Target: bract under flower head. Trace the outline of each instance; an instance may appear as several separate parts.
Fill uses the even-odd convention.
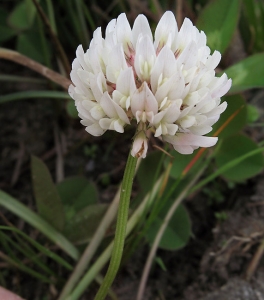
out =
[[[146,129],[153,128],[155,137],[159,137],[172,144],[175,150],[183,154],[190,154],[199,147],[209,147],[215,145],[218,137],[209,137],[203,136],[212,130],[212,125],[219,119],[220,115],[226,108],[226,102],[221,103],[220,98],[227,93],[231,86],[231,80],[224,74],[220,77],[216,77],[214,70],[220,61],[222,55],[217,51],[210,55],[210,50],[206,43],[206,35],[195,27],[189,19],[185,19],[179,31],[173,12],[167,11],[162,17],[158,24],[153,37],[147,18],[143,15],[139,15],[133,24],[132,30],[124,13],[109,23],[106,29],[105,38],[102,37],[101,28],[96,28],[88,50],[84,53],[82,46],[77,47],[76,57],[72,65],[71,77],[73,84],[69,88],[69,93],[74,100],[82,123],[90,134],[97,136],[101,135],[107,130],[114,130],[120,133],[124,132],[124,127],[134,120],[138,125],[138,132],[135,136],[131,155],[139,157],[146,157],[147,147]]]

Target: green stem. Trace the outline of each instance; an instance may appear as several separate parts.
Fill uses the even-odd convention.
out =
[[[129,207],[130,200],[133,181],[133,178],[135,173],[137,158],[133,157],[129,154],[123,179],[121,188],[119,208],[118,211],[117,222],[113,250],[109,266],[107,273],[99,290],[94,300],[103,300],[106,296],[110,287],[115,278],[120,265],[121,260],[123,252],[124,244],[125,240],[127,223]]]
[[[109,245],[95,262],[90,268],[75,288],[73,292],[66,298],[63,300],[75,300],[79,299],[81,295],[94,279],[110,258],[113,247],[113,241]],[[164,173],[155,184],[151,192],[147,194],[139,206],[130,218],[127,224],[126,236],[128,236],[132,231],[138,223],[147,208],[148,208],[152,205],[156,195],[160,189],[161,184],[164,179]]]

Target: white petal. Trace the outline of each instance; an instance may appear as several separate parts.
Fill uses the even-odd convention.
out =
[[[100,126],[105,130],[109,130],[113,121],[112,119],[108,118],[102,118],[99,122]]]
[[[100,104],[105,112],[108,117],[116,119],[120,119],[125,123],[130,124],[129,120],[124,110],[117,104],[113,101],[107,92],[106,91],[103,95],[103,96],[101,99]]]
[[[221,59],[221,55],[219,51],[214,51],[213,55],[209,57],[206,63],[206,67],[209,69],[215,69],[219,63]]]
[[[190,116],[188,115],[178,121],[181,126],[181,127],[186,128],[188,128],[194,125],[196,121],[196,118],[194,116]]]
[[[95,120],[99,120],[105,116],[105,112],[104,111],[100,105],[97,105],[93,107],[90,111],[91,115]]]
[[[148,145],[147,139],[145,133],[141,131],[137,134],[133,143],[132,149],[131,151],[131,155],[134,157],[140,157],[145,158],[147,153]]]
[[[173,73],[177,72],[177,63],[174,55],[172,51],[166,46],[164,46],[160,52],[155,62],[155,64],[152,70],[151,75],[151,87],[154,94],[157,90],[159,82],[159,79],[162,74],[162,80],[170,78],[173,74]]]
[[[214,108],[213,110],[206,114],[208,118],[209,117],[216,116],[222,114],[220,113],[224,112],[227,107],[227,102],[223,102],[222,104]]]
[[[215,89],[212,94],[212,97],[216,98],[220,98],[221,97],[227,93],[231,87],[232,83],[232,80],[231,79],[227,80],[227,77],[225,73],[221,76],[225,78],[226,78],[225,82],[224,82]]]
[[[155,49],[163,47],[167,42],[169,35],[171,35],[171,43],[173,39],[174,41],[175,36],[178,31],[178,29],[174,14],[170,11],[166,11],[161,18],[159,22],[155,31],[155,41],[154,43]]]
[[[178,130],[178,125],[174,124],[167,124],[166,126],[168,130],[168,134],[171,135],[175,135]]]
[[[101,136],[105,131],[106,130],[102,129],[98,123],[95,123],[90,126],[87,126],[85,129],[87,132],[94,136]]]
[[[112,19],[108,24],[106,28],[106,36],[110,33],[114,31],[115,31],[116,25],[116,19]]]
[[[190,19],[186,18],[185,18],[179,32],[178,36],[177,45],[179,50],[180,48],[181,52],[186,46],[186,45],[190,43],[190,41],[194,40],[196,33],[193,25]]]
[[[155,62],[156,56],[155,50],[152,42],[148,35],[144,35],[146,36],[141,37],[138,42],[136,48],[136,52],[134,64],[135,69],[138,76],[141,80],[149,80],[150,75]]]
[[[194,150],[194,147],[190,146],[174,145],[173,144],[174,149],[181,154],[192,154]]]
[[[181,99],[184,89],[185,85],[184,80],[180,73],[178,72],[172,76],[162,85],[158,88],[156,93],[155,96],[159,104],[160,103],[164,100],[164,98],[168,97],[169,100],[172,100]]]
[[[179,65],[183,65],[183,69],[185,69],[187,70],[196,65],[198,54],[198,48],[195,42],[193,41],[190,42],[190,43],[186,45],[186,46],[182,52],[177,59],[177,64]]]
[[[121,70],[120,74],[117,80],[116,87],[117,90],[124,95],[129,96],[130,96],[136,91],[136,87],[133,70],[132,69],[131,67],[128,68],[124,70]]]
[[[136,48],[136,47],[138,39],[141,35],[143,36],[147,35],[150,39],[152,43],[153,39],[152,33],[147,19],[144,15],[140,14],[136,19],[133,26],[132,33],[132,43],[134,47],[135,50]]]
[[[108,64],[106,68],[106,74],[107,80],[113,83],[116,83],[118,78],[121,71],[127,68],[128,68],[125,58],[123,49],[121,45],[116,45],[109,54],[109,59]]]
[[[131,28],[128,21],[125,13],[123,13],[119,15],[117,19],[116,31],[117,35],[117,41],[122,44],[125,51],[126,53],[130,52],[128,50],[128,44],[130,44],[131,38]]]
[[[152,116],[156,114],[158,111],[158,104],[156,99],[149,88],[146,82],[144,82],[141,88],[134,93],[131,99],[131,108],[132,112],[136,118],[137,112],[148,112],[146,113],[152,112]],[[154,120],[149,120],[147,121],[151,122]]]
[[[82,45],[79,45],[77,48],[76,52],[76,56],[82,68],[85,70],[87,69],[87,66],[84,60],[84,51]]]
[[[208,125],[204,125],[204,124],[200,126],[194,126],[188,129],[190,129],[190,133],[191,132],[196,135],[204,135],[212,131],[212,127]]]

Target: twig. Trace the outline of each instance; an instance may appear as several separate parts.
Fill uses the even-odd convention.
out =
[[[32,0],[43,22],[47,28],[48,31],[54,45],[55,49],[57,53],[60,58],[66,73],[67,74],[69,75],[70,73],[71,68],[65,52],[58,38],[53,30],[49,21],[42,8],[39,3],[35,0]]]
[[[250,280],[254,273],[264,253],[264,241],[263,239],[259,246],[250,263],[246,271],[246,272],[245,276],[247,280]]]
[[[181,0],[177,0],[176,16],[177,21],[178,25],[179,28],[182,25],[183,21],[183,1]]]
[[[0,48],[0,58],[12,61],[22,65],[35,71],[39,73],[43,76],[58,84],[64,88],[66,90],[68,90],[68,88],[71,83],[69,79],[50,69],[31,59],[15,51],[3,48]]]
[[[56,181],[57,183],[60,182],[64,179],[64,164],[62,144],[61,142],[59,128],[58,130],[58,126],[55,122],[54,131],[54,135],[56,154],[57,154],[56,159]]]

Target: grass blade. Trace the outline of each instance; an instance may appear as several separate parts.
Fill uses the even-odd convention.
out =
[[[37,229],[62,249],[66,253],[76,261],[79,257],[79,252],[75,246],[69,241],[59,232],[53,228],[53,227],[34,212],[26,207],[26,206],[11,196],[1,190],[0,191],[0,205],[1,205]]]

